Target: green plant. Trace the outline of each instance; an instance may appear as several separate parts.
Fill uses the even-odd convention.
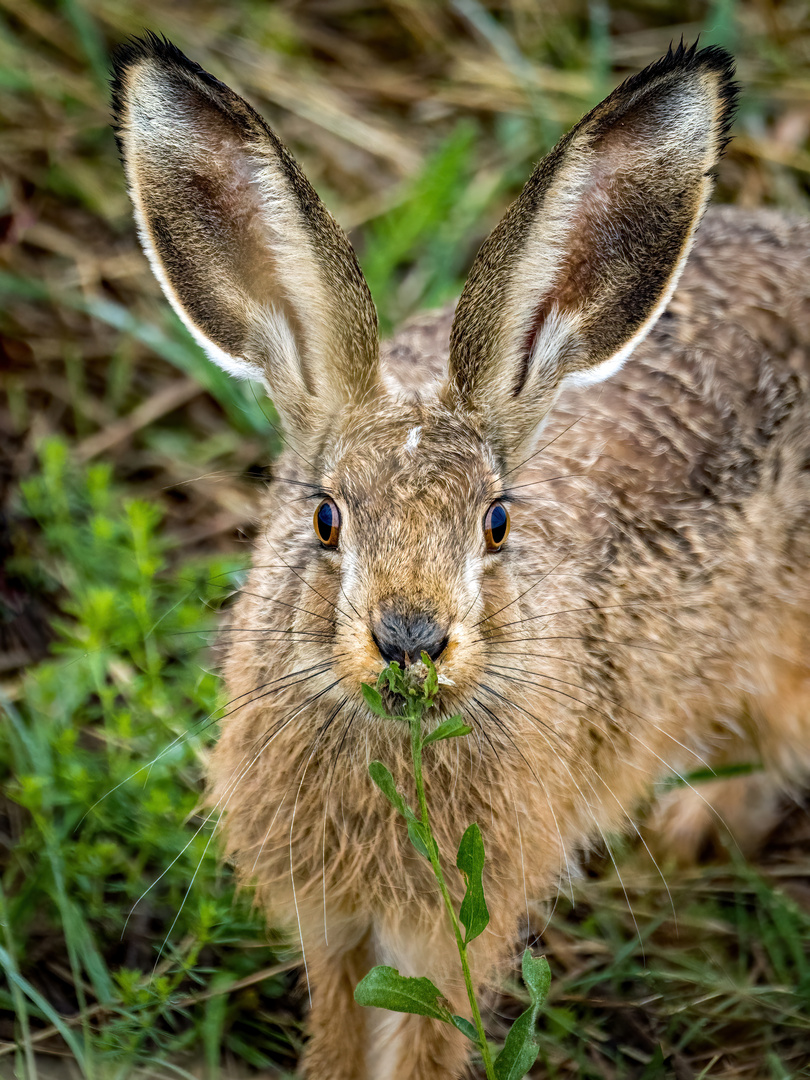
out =
[[[439,678],[430,657],[422,652],[422,663],[403,670],[395,660],[381,672],[376,687],[364,683],[361,690],[368,706],[379,717],[409,725],[418,814],[398,790],[387,766],[376,760],[368,766],[372,780],[407,823],[408,836],[417,853],[429,860],[454,932],[473,1020],[450,1013],[440,989],[426,977],[406,977],[390,966],[376,966],[359,982],[354,995],[359,1004],[421,1015],[453,1025],[474,1043],[481,1055],[488,1080],[519,1080],[527,1074],[540,1052],[535,1032],[537,1017],[547,995],[551,979],[549,966],[544,957],[535,958],[527,948],[522,959],[522,975],[530,996],[530,1005],[511,1026],[502,1049],[494,1060],[486,1037],[470,971],[468,948],[490,922],[483,886],[485,852],[480,827],[474,822],[465,830],[457,850],[456,865],[463,876],[467,887],[458,914],[453,906],[441,863],[441,856],[432,830],[423,779],[422,751],[432,743],[468,735],[472,730],[459,714],[448,718],[427,734],[423,733],[422,717],[434,707],[439,688]],[[386,708],[380,690],[383,686],[404,702],[401,713],[393,717]]]
[[[220,865],[212,835],[217,816],[198,812],[204,750],[223,711],[218,678],[205,669],[204,654],[220,597],[231,590],[238,561],[211,557],[175,566],[157,506],[125,496],[106,465],[76,468],[62,440],[42,443],[39,474],[23,483],[21,509],[41,530],[17,574],[46,580],[59,610],[51,656],[28,672],[13,696],[0,697],[0,814],[7,839],[0,863],[0,1015],[24,1052],[21,1074],[36,1077],[36,1049],[60,1036],[85,1076],[125,1077],[144,1064],[159,1061],[170,1071],[187,1046],[203,1045],[213,1077],[223,1048],[259,1067],[294,1057],[290,1039],[276,1021],[258,1036],[236,1015],[243,982],[255,986],[260,1009],[287,990],[283,971],[292,964],[261,944],[262,924],[246,898],[236,898],[230,873]],[[233,948],[234,943],[256,938],[253,948]]]

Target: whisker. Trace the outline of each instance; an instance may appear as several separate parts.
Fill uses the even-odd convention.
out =
[[[515,816],[521,865],[521,870],[527,919],[527,938],[526,945],[528,945],[528,929],[530,916],[527,884],[526,879],[524,855],[518,810],[513,786],[510,779],[509,786]],[[483,733],[494,753],[497,760],[500,764],[500,757],[488,733],[478,721],[469,713],[470,717],[473,721],[473,725],[476,732],[480,729]],[[480,738],[479,741],[479,753],[480,751]]]
[[[313,743],[310,758],[314,754],[321,739],[328,730],[335,717],[347,702],[349,697],[344,697],[332,711],[325,722],[320,727],[316,733],[316,737]],[[278,814],[295,780],[291,780],[267,829],[261,845],[258,850],[251,872],[255,872],[257,864],[272,831],[272,828]]]
[[[640,600],[619,604],[601,605],[591,604],[548,612],[545,612],[493,626],[493,631],[501,630],[513,626],[524,624],[538,620],[574,613],[619,610],[625,610],[630,608],[641,607],[667,615],[668,611],[662,608],[658,608],[646,601]]]
[[[495,690],[487,684],[480,683],[480,688],[502,701],[508,706],[521,709],[520,706],[513,702],[509,698]],[[533,714],[528,714],[539,724],[540,724],[547,733],[554,736],[562,743],[561,735],[538,717],[533,716]],[[504,678],[494,672],[495,678]]]
[[[596,769],[592,762],[585,762],[607,791],[615,801],[621,812],[637,835],[640,841],[651,860],[661,879],[668,896],[672,910],[674,918],[677,922],[677,918],[674,906],[674,902],[664,875],[631,815],[618,798],[615,793]],[[612,700],[612,704],[640,720],[644,719],[640,715],[632,711]],[[572,685],[586,693],[596,693],[598,692],[587,688],[566,682],[565,685]],[[665,730],[647,719],[647,722],[652,723],[661,734],[668,735]],[[704,764],[706,764],[696,751],[692,751],[695,757]],[[509,678],[510,681],[520,681],[525,682],[528,680],[514,680],[512,676],[501,676],[504,678]],[[552,676],[547,676],[543,673],[541,677],[547,677],[555,681],[565,682],[563,680],[554,680]],[[633,735],[633,733],[628,729],[623,728],[623,733]],[[586,780],[594,794],[597,794],[592,784]],[[519,671],[524,670],[519,668],[507,668],[503,670],[515,670]],[[542,687],[538,684],[537,688],[544,689],[554,689]],[[542,674],[540,673],[529,673],[532,674]],[[532,682],[528,685],[535,685]],[[684,746],[683,749],[689,749]]]
[[[542,453],[570,430],[583,419],[584,413],[574,420],[555,436],[534,452],[528,457],[502,475],[505,477],[520,469]]]
[[[264,567],[259,564],[253,565],[252,570],[264,568],[277,569],[279,565],[291,571],[296,578],[327,604],[349,621],[342,625],[350,625],[350,617],[341,608],[334,604],[308,582],[297,571],[306,567],[298,567],[282,560],[282,564],[268,564]],[[301,606],[292,604],[275,597],[262,594],[243,588],[239,590],[240,595],[251,596],[269,603],[274,603],[312,616],[335,625],[340,625],[340,621],[332,617],[321,615]],[[225,589],[231,588],[230,582],[221,585],[212,580],[208,582],[213,588]],[[278,554],[277,550],[265,536],[267,544]],[[353,608],[358,615],[357,610]]]
[[[330,765],[324,799],[324,806],[322,832],[322,883],[325,943],[328,946],[328,935],[326,905],[326,871],[325,862],[326,840],[326,826],[329,801],[332,779],[335,765],[344,741],[354,719],[359,711],[359,706],[355,706],[354,710],[347,720],[337,748],[337,752]],[[348,703],[348,698],[344,698],[344,704]]]
[[[273,430],[286,448],[308,466],[313,475],[317,475],[317,471],[314,465],[305,458],[298,450],[295,446],[291,444],[282,431],[270,418],[267,414],[257,394],[254,386],[248,383],[252,395],[258,407],[268,424]]]
[[[481,595],[483,588],[483,578],[482,578],[477,592],[474,598],[462,616],[460,622],[464,623],[469,613],[478,601]]]
[[[561,853],[569,883],[569,891],[573,897],[573,886],[571,869],[564,840],[551,798],[544,782],[538,775],[509,731],[505,722],[477,698],[472,698],[478,707],[490,717],[505,737],[508,738],[514,749],[522,759],[536,783],[542,788],[560,843]],[[549,916],[549,921],[555,909],[559,898],[559,883],[558,891]],[[559,869],[561,879],[562,873],[562,863]]]
[[[603,695],[600,691],[558,678],[543,672],[534,672],[521,667],[509,666],[500,666],[496,669],[484,669],[489,673],[508,681],[525,683],[537,689],[545,689],[555,692],[553,687],[546,687],[541,684],[512,675],[498,675],[498,672],[519,672],[529,675],[533,675],[576,688],[587,694],[592,694],[645,724],[652,726],[661,734],[668,738],[694,757],[702,765],[710,771],[714,771],[709,763],[695,750],[682,743],[648,716],[644,716],[630,709],[614,698]],[[573,698],[585,707],[594,709],[612,722],[612,716],[590,703]],[[622,733],[632,734],[631,729],[622,727]]]
[[[503,606],[480,620],[473,625],[477,627],[488,621],[494,619],[497,615],[506,610],[525,596],[551,575],[551,574],[558,569],[569,555],[565,555],[557,564],[543,574],[531,585],[507,604]]]
[[[276,730],[270,739],[266,741],[241,773],[231,779],[222,796],[212,809],[205,820],[183,850],[185,850],[211,818],[227,794],[227,798],[217,820],[218,825],[240,781],[250,770],[273,739],[310,704],[341,680],[337,680],[327,688],[311,698],[300,708],[283,721],[276,725]],[[153,974],[175,927],[216,832],[216,826],[209,838],[176,914],[159,950],[153,970]],[[128,920],[142,899],[167,872],[180,856],[182,851],[135,903],[129,914]],[[241,759],[244,761],[247,754]]]
[[[285,563],[292,571],[295,577],[303,584],[328,605],[332,607],[347,619],[349,625],[351,622],[351,617],[336,604],[329,600],[300,574],[289,565]],[[278,549],[272,544],[265,533],[265,540],[268,544],[284,562],[283,557],[278,553]],[[355,608],[355,613],[360,617]]]
[[[329,489],[323,485],[315,484],[293,478],[272,475],[266,479],[271,483],[282,482],[311,489],[315,493],[322,492],[327,495],[331,494]]]
[[[199,629],[171,632],[170,636],[183,636],[212,634],[217,636],[227,634],[249,634],[260,635],[255,640],[261,640],[261,636],[274,634],[291,636],[300,641],[334,641],[334,635],[325,631],[251,627],[224,627],[213,629]]]
[[[268,603],[274,603],[289,609],[303,613],[326,622],[333,626],[338,625],[337,621],[332,617],[322,615],[298,605],[292,604],[274,597],[261,594],[243,589],[240,594],[246,596],[250,596]],[[320,593],[313,589],[314,592],[323,599]],[[334,608],[339,611],[340,609]]]
[[[510,492],[526,488],[559,480],[573,478],[582,478],[590,475],[590,473],[567,473],[541,479],[523,484],[512,486],[509,489]]]
[[[542,613],[494,626],[490,633],[504,629],[511,626],[521,625],[541,619],[549,619],[553,617],[568,614],[587,612],[622,610],[639,607],[654,612],[659,616],[670,619],[675,628],[690,634],[696,633],[717,640],[732,642],[730,638],[721,636],[714,632],[701,631],[690,627],[686,628],[676,621],[671,611],[671,605],[667,607],[655,605],[646,600],[639,600],[620,604],[600,605],[594,604]],[[668,599],[665,595],[662,600]]]
[[[289,852],[291,885],[300,943],[310,1005],[312,1005],[312,997],[302,929],[301,924],[295,884],[293,844],[293,834],[298,802],[308,769],[321,738],[330,727],[335,717],[347,700],[345,697],[328,718],[318,733],[313,746],[303,770],[294,803],[291,818],[289,837]]]
[[[156,764],[173,748],[187,739],[201,734],[211,725],[229,717],[241,706],[218,716],[222,709],[227,709],[235,702],[267,687],[297,676],[311,674],[324,665],[324,660],[307,668],[282,676],[277,679],[257,686],[233,698],[202,719],[189,730],[180,734],[167,745],[149,762],[139,767],[99,798],[89,807],[76,825],[77,830],[87,816],[91,813],[106,799],[143,772],[150,770]],[[333,659],[338,659],[347,654],[343,653]],[[279,690],[287,689],[287,686],[280,686]]]
[[[627,890],[625,886],[616,860],[606,835],[599,822],[593,808],[586,798],[565,758],[555,750],[553,746],[549,745],[549,750],[566,770],[574,786],[582,799],[582,805],[587,808],[596,830],[601,837],[614,868],[627,903],[629,913],[635,927],[643,957],[645,955],[644,944],[632,907]],[[510,707],[523,713],[545,728],[546,726],[540,718],[515,702],[504,699]],[[492,693],[493,691],[481,684],[483,688]],[[594,795],[596,795],[596,791],[592,788]]]
[[[240,782],[253,767],[266,748],[272,743],[273,739],[293,721],[301,712],[342,680],[337,679],[327,687],[307,700],[299,709],[277,723],[272,733],[242,771],[238,771],[248,754],[243,755],[242,760],[234,771],[223,794],[183,850],[184,852],[208,822],[224,800],[217,822],[206,845],[178,910],[158,953],[155,970],[180,915],[215,834],[218,825]],[[128,919],[142,899],[167,872],[182,854],[182,851],[136,902],[129,914]]]
[[[583,641],[587,643],[597,642],[608,645],[630,648],[636,648],[641,650],[674,655],[679,655],[679,651],[648,644],[630,641],[609,639],[593,635],[543,635],[530,637],[500,639],[493,642],[484,637],[472,640],[471,645],[487,642],[489,646],[534,643],[545,641]]]

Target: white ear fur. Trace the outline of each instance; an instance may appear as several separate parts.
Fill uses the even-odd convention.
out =
[[[244,356],[234,356],[222,349],[206,336],[192,320],[176,294],[151,243],[140,203],[140,194],[136,184],[130,184],[129,191],[141,245],[154,275],[161,287],[172,308],[212,362],[237,379],[264,381],[264,368],[257,359],[251,360]],[[291,337],[290,344],[295,353],[295,344]]]

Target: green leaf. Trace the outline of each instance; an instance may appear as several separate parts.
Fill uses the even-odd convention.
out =
[[[539,1053],[539,1047],[536,1036],[537,1017],[548,993],[551,979],[550,969],[545,957],[534,958],[527,948],[523,953],[522,968],[523,978],[529,992],[531,1001],[530,1007],[515,1020],[508,1034],[503,1048],[497,1058],[494,1067],[497,1080],[522,1080],[534,1063]]]
[[[361,683],[361,692],[370,710],[377,715],[385,719],[391,719],[383,703],[382,698],[378,690],[369,684]]]
[[[660,1042],[656,1048],[653,1056],[645,1068],[640,1080],[663,1080],[667,1075],[669,1071]]]
[[[452,1023],[450,1012],[446,1007],[440,990],[426,977],[403,977],[395,968],[384,966],[375,966],[358,984],[353,995],[359,1005],[382,1008],[394,1011],[416,1014]]]
[[[15,963],[11,956],[4,948],[0,947],[0,965],[9,981],[18,987],[42,1013],[59,1033],[73,1054],[81,1069],[85,1071],[85,1058],[83,1045],[68,1025],[49,1003],[18,971]]]
[[[406,696],[406,686],[403,673],[398,662],[393,661],[379,673],[377,686],[387,685],[391,692],[402,696]]]
[[[522,973],[524,981],[529,991],[533,1007],[538,1011],[545,1001],[549,991],[551,980],[551,971],[545,956],[534,957],[529,949],[525,949],[522,960]]]
[[[465,945],[481,934],[488,924],[490,918],[483,890],[482,876],[485,859],[485,853],[483,841],[478,825],[473,823],[466,830],[461,840],[458,851],[456,865],[465,877],[467,889],[459,913],[459,918],[466,930]]]
[[[423,739],[422,744],[423,747],[431,743],[450,738],[468,735],[472,730],[471,726],[465,724],[460,714],[447,719]]]
[[[378,761],[372,761],[369,766],[369,773],[372,779],[396,810],[410,821],[416,821],[415,815],[402,796],[398,791],[391,773],[384,764]]]
[[[422,689],[422,693],[425,700],[432,703],[438,691],[438,677],[435,665],[430,657],[426,652],[422,652],[421,657],[422,661],[427,669],[428,673],[424,681]]]
[[[452,1024],[477,1046],[479,1046],[479,1041],[478,1034],[472,1022],[458,1015],[452,1015],[451,1020]]]
[[[430,860],[429,844],[436,845],[422,823],[414,817],[409,817],[407,826],[408,834],[412,844],[419,854]]]
[[[539,1054],[539,1047],[535,1034],[535,1024],[531,1007],[518,1017],[513,1024],[507,1036],[504,1046],[495,1061],[494,1068],[496,1080],[522,1080],[531,1068]]]

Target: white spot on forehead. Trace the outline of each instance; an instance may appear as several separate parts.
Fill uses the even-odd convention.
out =
[[[422,428],[419,425],[410,429],[404,446],[404,451],[408,453],[413,453],[416,449],[420,441]]]

